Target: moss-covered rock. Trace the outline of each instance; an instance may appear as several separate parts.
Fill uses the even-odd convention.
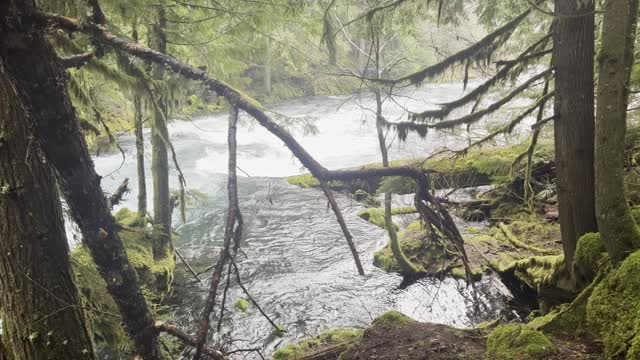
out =
[[[277,350],[273,356],[273,360],[293,360],[298,358],[309,352],[322,348],[340,344],[355,343],[361,339],[363,332],[362,330],[348,329],[337,329],[325,332],[318,336],[313,338],[305,339],[297,343],[291,344]]]
[[[554,346],[550,340],[541,332],[533,329],[525,325],[517,324],[507,324],[499,326],[491,332],[487,340],[487,351],[485,355],[485,359],[507,360],[516,359],[520,360],[531,359],[542,359],[548,356],[554,350]]]
[[[632,254],[616,269],[610,272],[594,290],[587,303],[587,322],[590,328],[602,338],[605,349],[605,353],[608,357],[623,356],[628,352],[638,355],[638,347],[640,328],[640,250]],[[631,354],[626,357],[632,359]]]
[[[244,298],[240,298],[235,301],[234,306],[237,309],[241,311],[246,312],[249,306],[249,302],[245,299]]]
[[[421,271],[428,275],[436,275],[447,271],[457,266],[456,260],[453,252],[446,247],[446,243],[432,240],[427,231],[423,229],[419,222],[414,222],[405,230],[398,232],[398,241],[405,256],[411,263],[419,267]],[[385,247],[379,250],[374,253],[374,265],[383,269],[388,272],[401,272],[401,269],[393,253],[389,242]]]
[[[384,209],[380,208],[368,208],[362,210],[357,213],[357,216],[369,222],[382,228],[386,228],[385,217],[384,218],[385,213]],[[412,207],[403,207],[401,208],[394,208],[390,211],[392,215],[406,215],[415,213],[418,211]],[[396,230],[400,229],[395,223],[394,225]]]
[[[417,322],[413,319],[397,311],[389,311],[379,316],[372,322],[372,326],[383,327],[397,327],[409,324],[413,324]]]
[[[575,275],[581,283],[586,284],[593,280],[597,272],[600,263],[606,250],[603,242],[599,233],[589,233],[582,236],[578,241],[574,257],[573,267]]]

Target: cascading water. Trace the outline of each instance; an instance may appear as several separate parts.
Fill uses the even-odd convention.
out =
[[[368,325],[374,317],[388,310],[396,309],[416,319],[465,327],[494,317],[504,308],[501,284],[492,277],[486,277],[478,286],[483,306],[479,309],[472,304],[470,290],[463,282],[451,279],[426,279],[404,286],[399,275],[386,273],[372,265],[373,252],[387,243],[385,231],[357,217],[362,205],[343,194],[336,195],[365,267],[366,277],[358,276],[346,242],[320,190],[294,187],[279,177],[302,173],[301,165],[279,140],[246,116],[241,119],[238,138],[239,194],[245,225],[241,254],[237,257],[243,283],[270,317],[287,331],[283,336],[276,336],[274,330],[252,305],[246,313],[234,308],[233,303],[244,295],[235,283],[229,291],[222,332],[212,331],[213,341],[227,344],[227,349],[244,348],[260,348],[267,357],[278,347],[304,337],[314,336],[325,329]],[[189,188],[203,195],[189,204],[186,223],[180,223],[179,216],[174,216],[174,226],[181,235],[175,245],[194,267],[203,269],[216,262],[222,239],[226,201],[226,114],[219,114],[188,121],[177,121],[170,125],[171,138]],[[345,98],[316,97],[287,101],[273,109],[293,119],[309,119],[319,131],[315,134],[296,133],[298,141],[321,163],[331,170],[379,161],[380,157],[372,115]],[[171,302],[176,322],[195,334],[209,281],[199,285],[187,272],[178,271],[179,275]],[[120,153],[98,156],[94,160],[99,173],[105,176],[102,182],[104,190],[113,190],[126,177],[136,179],[134,137],[124,134],[118,138],[127,155],[123,165]],[[394,142],[390,150],[390,159],[421,157],[444,145],[455,146],[456,138],[431,133],[426,140],[411,136],[404,143]],[[462,90],[461,84],[443,84],[424,88],[402,99],[402,106],[420,109],[458,96]],[[384,109],[389,120],[404,114],[401,106],[394,104]],[[131,192],[121,206],[135,208],[137,193],[134,185]],[[173,188],[178,189],[176,172],[172,170]],[[255,354],[237,355],[246,359],[260,358]],[[150,195],[152,181],[147,180]],[[368,99],[363,105],[372,105]]]

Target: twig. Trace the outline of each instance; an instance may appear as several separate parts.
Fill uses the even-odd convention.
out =
[[[195,338],[189,335],[177,327],[176,325],[163,323],[162,321],[157,321],[155,324],[155,329],[159,332],[164,332],[173,336],[177,338],[186,344],[193,347],[197,347],[197,342]],[[225,360],[228,358],[223,355],[221,351],[211,349],[205,346],[203,346],[201,351],[208,357],[215,360]]]
[[[183,263],[196,279],[201,283],[203,282],[202,279],[199,278],[199,276],[193,269],[180,253],[177,249],[174,249],[174,250],[176,254]]]
[[[275,323],[264,311],[242,283],[240,273],[237,265],[231,257],[230,262],[233,266],[235,271],[237,280],[239,285],[243,291],[249,299],[256,307],[266,320],[278,331],[282,332],[286,332],[285,330],[275,324]]]

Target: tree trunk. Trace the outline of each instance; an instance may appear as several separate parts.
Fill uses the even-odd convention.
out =
[[[264,80],[265,92],[267,96],[270,96],[272,88],[271,85],[271,68],[272,52],[272,48],[271,39],[267,37],[266,40],[266,51],[264,69]]]
[[[135,131],[136,143],[137,177],[138,175],[138,204],[137,209],[140,216],[146,217],[147,211],[147,196],[146,183],[144,149],[143,122],[142,118],[143,116],[141,98],[139,94],[135,93],[133,95]],[[137,28],[137,18],[134,18],[133,25],[132,37],[134,41],[138,42],[139,38]],[[144,80],[138,79],[139,82]],[[130,63],[129,66],[133,66]]]
[[[385,211],[385,226],[388,232],[390,240],[390,245],[394,258],[398,263],[403,274],[413,275],[420,271],[410,261],[405,255],[401,247],[392,218],[392,195],[390,192],[386,192],[384,201]],[[388,152],[382,121],[382,101],[379,89],[374,91],[376,100],[376,127],[382,159],[383,168],[389,168]]]
[[[139,95],[133,94],[135,130],[136,144],[137,176],[138,176],[138,184],[137,209],[140,216],[146,217],[147,211],[147,195],[146,186],[145,167],[144,144],[142,117],[141,99]]]
[[[135,271],[129,262],[118,232],[119,228],[110,212],[100,184],[100,178],[96,173],[67,90],[67,75],[56,61],[56,55],[44,32],[37,30],[33,21],[37,19],[33,0],[6,0],[0,3],[0,53],[8,72],[14,80],[23,104],[30,109],[36,124],[36,134],[48,160],[57,170],[61,189],[69,205],[73,218],[81,229],[83,240],[87,245],[101,275],[107,283],[107,289],[119,307],[125,327],[133,340],[136,352],[145,360],[162,359],[157,340],[158,335],[154,327],[154,321],[140,289]]]
[[[156,99],[157,105],[154,110],[151,135],[152,155],[152,164],[151,168],[153,181],[153,204],[154,212],[153,216],[155,224],[161,226],[162,232],[154,246],[154,260],[160,260],[172,255],[171,232],[171,212],[169,185],[168,153],[166,142],[169,138],[167,119],[168,114],[165,94],[156,94],[160,97]],[[167,53],[166,38],[166,16],[164,7],[159,7],[157,17],[157,23],[153,25],[150,35],[150,47],[162,53]],[[157,65],[152,65],[152,75],[155,80],[162,81],[164,76],[164,67]]]
[[[32,142],[31,126],[13,85],[0,60],[0,164],[0,274],[0,305],[3,310],[2,337],[8,348],[7,352],[16,360],[59,359],[96,359],[92,340],[74,281],[69,258],[69,249],[62,218],[62,212],[53,177],[41,154],[37,144]]]
[[[592,0],[555,0],[555,12],[566,16],[556,17],[553,35],[553,57],[555,69],[555,95],[554,110],[556,118],[554,128],[556,163],[556,179],[561,227],[562,241],[566,264],[570,270],[578,238],[585,233],[598,231],[595,217],[594,160],[594,37],[594,4]]]
[[[622,261],[631,252],[640,247],[640,234],[631,213],[624,191],[624,163],[626,119],[629,91],[628,86],[633,59],[638,9],[638,0],[608,0],[605,4],[602,28],[602,46],[598,57],[599,69],[597,100],[595,168],[596,179],[596,204],[598,228],[604,241],[606,248],[614,263]]]

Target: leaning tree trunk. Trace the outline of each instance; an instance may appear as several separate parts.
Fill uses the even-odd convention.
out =
[[[37,144],[29,140],[34,136],[25,111],[0,59],[0,163],[0,274],[0,305],[3,309],[2,336],[13,359],[18,360],[57,359],[96,359],[91,336],[89,332],[86,319],[73,278],[69,256],[69,249],[64,227],[62,211],[52,174],[42,156]]]
[[[594,174],[593,164],[594,158],[594,33],[594,4],[592,0],[555,0],[555,12],[563,15],[555,19],[553,35],[553,64],[555,68],[555,100],[554,104],[555,122],[556,185],[557,185],[562,241],[566,264],[570,270],[578,238],[585,233],[598,231],[595,217]]]
[[[30,109],[36,124],[36,139],[44,150],[47,159],[57,170],[60,186],[69,205],[73,217],[82,232],[83,240],[87,245],[101,275],[107,284],[107,289],[117,303],[126,329],[132,338],[137,353],[145,360],[162,359],[157,340],[158,335],[154,327],[154,319],[147,306],[139,286],[137,276],[127,257],[121,240],[118,234],[119,228],[111,214],[100,185],[100,177],[96,173],[67,90],[67,76],[56,59],[56,55],[44,32],[38,29],[35,2],[31,0],[5,0],[0,3],[0,53],[8,73],[12,76],[23,104]],[[4,39],[12,39],[5,43]]]
[[[599,71],[597,98],[595,170],[596,196],[596,204],[598,227],[608,252],[614,262],[620,262],[631,252],[640,248],[640,234],[631,213],[624,191],[624,154],[625,148],[626,114],[628,104],[630,71],[633,64],[634,47],[638,9],[638,0],[608,0],[605,4],[602,28],[602,46],[598,57]]]
[[[154,223],[161,226],[162,230],[160,235],[153,247],[155,260],[161,260],[168,256],[172,256],[171,231],[171,212],[169,185],[169,173],[167,143],[169,136],[167,125],[167,112],[166,94],[159,94],[154,107],[152,129],[151,133],[152,159],[151,169],[153,181],[153,195]],[[162,53],[167,53],[166,31],[166,16],[164,7],[159,7],[157,23],[152,26],[150,36],[150,47]],[[153,64],[152,69],[152,77],[161,82],[165,74],[164,67]]]

